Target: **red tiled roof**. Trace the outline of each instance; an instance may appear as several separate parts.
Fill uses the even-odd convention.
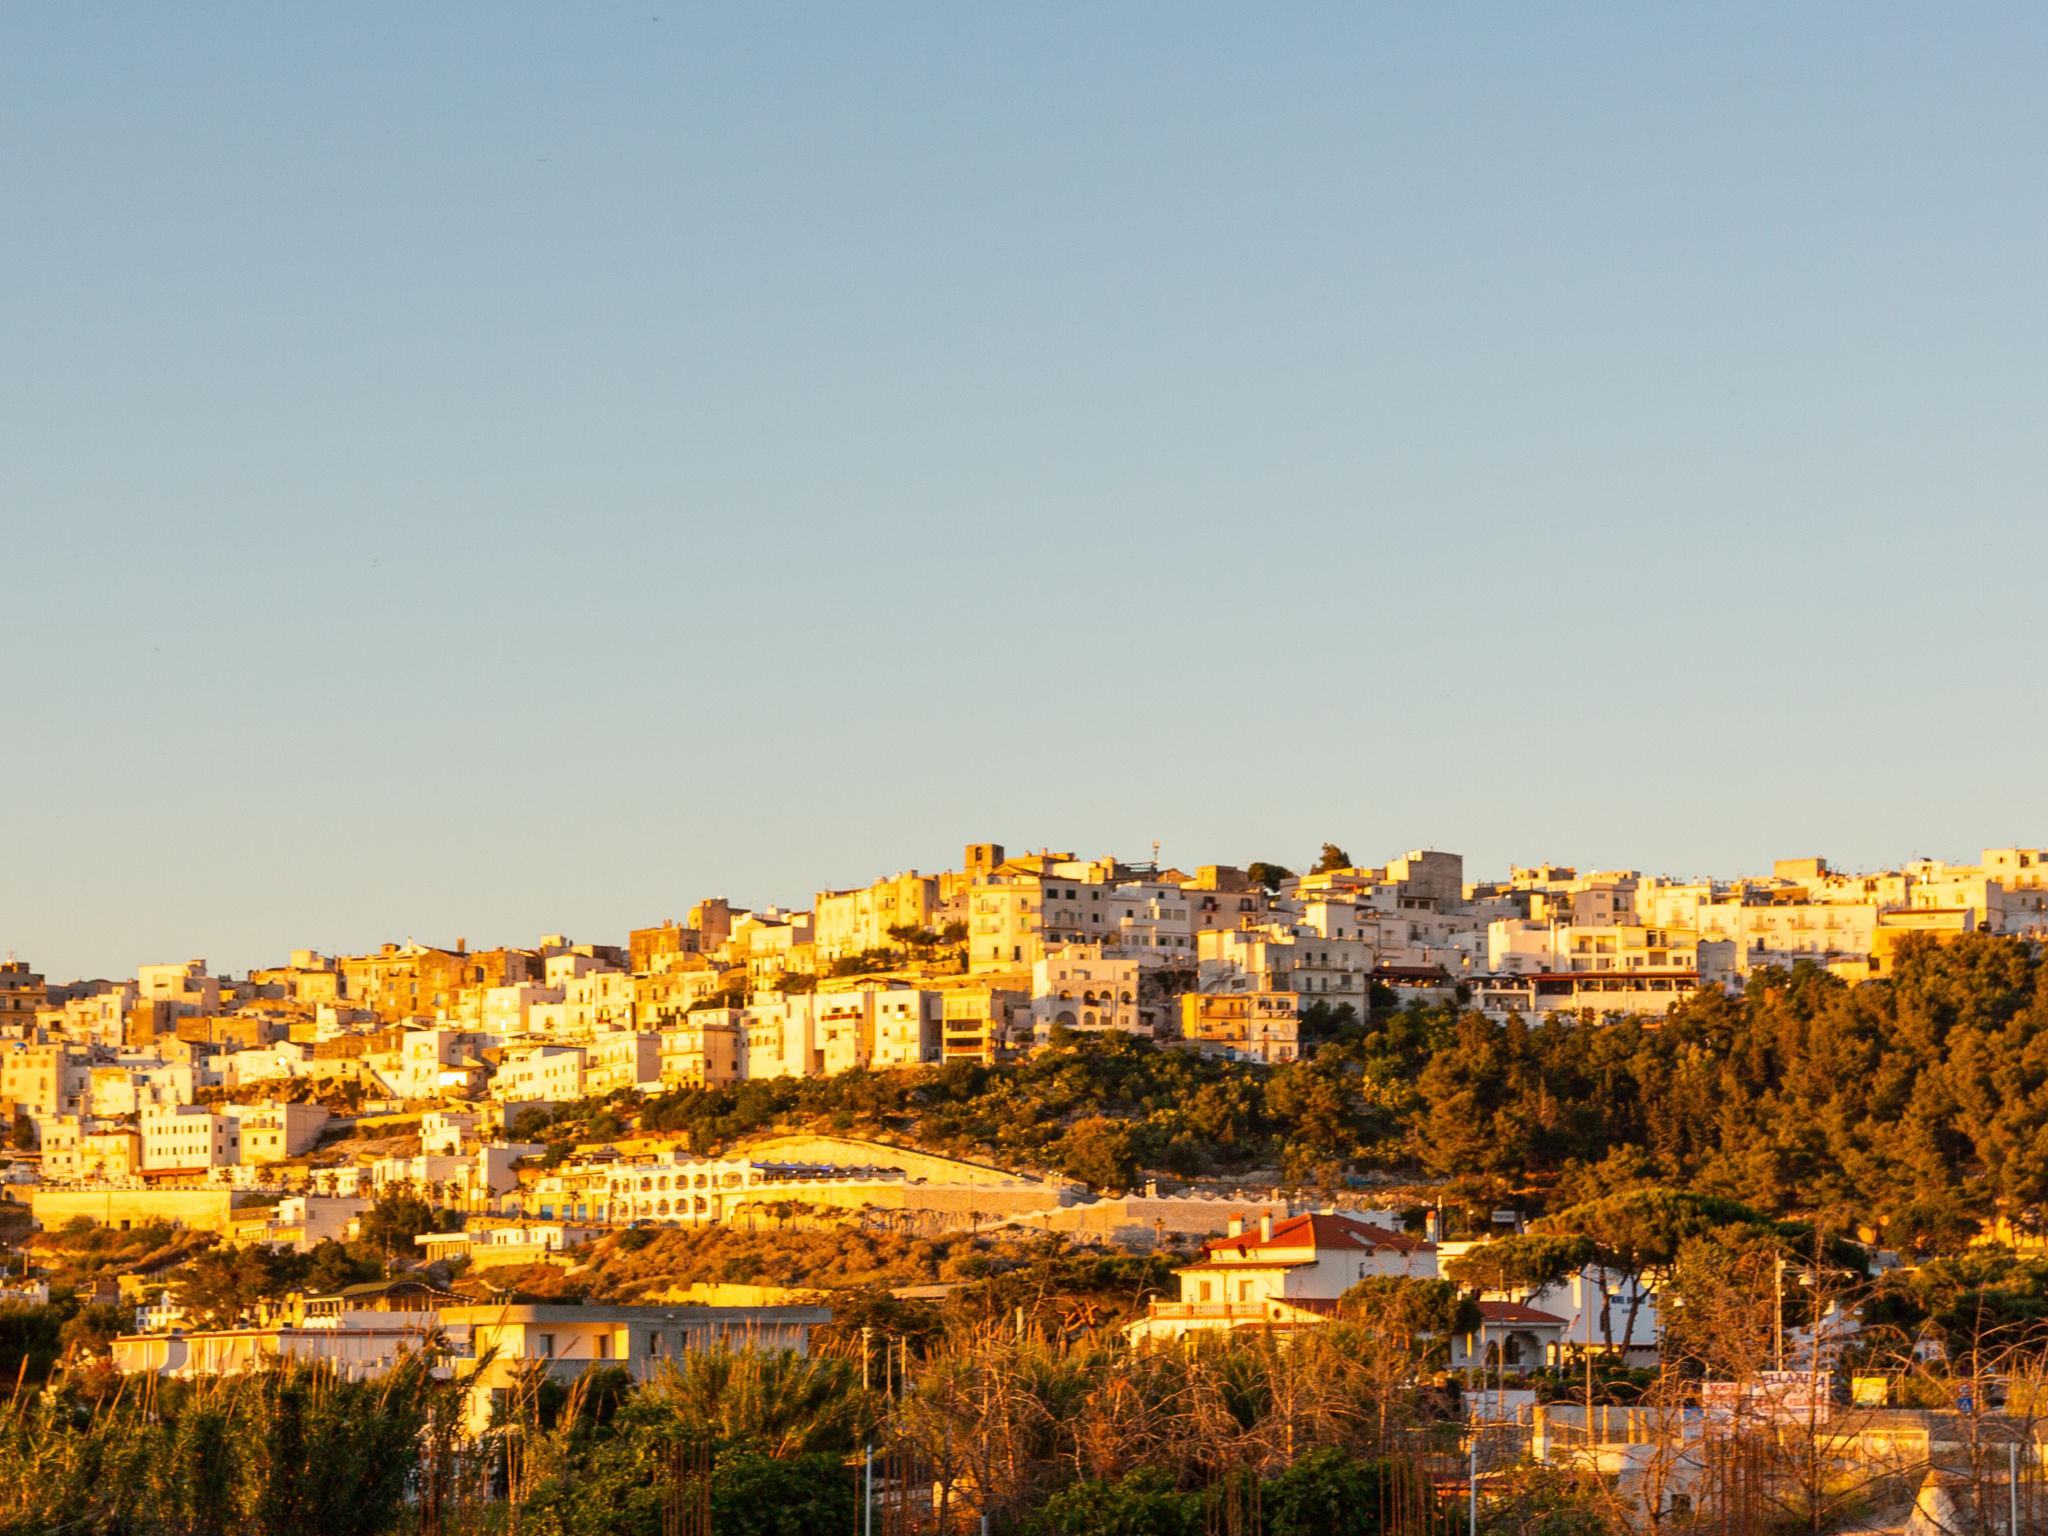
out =
[[[1568,1320],[1520,1303],[1482,1300],[1477,1305],[1483,1322],[1492,1323],[1566,1326]]]
[[[1228,1253],[1245,1259],[1256,1253],[1273,1249],[1351,1250],[1374,1251],[1387,1248],[1407,1255],[1433,1247],[1425,1240],[1389,1230],[1344,1214],[1317,1213],[1294,1216],[1274,1223],[1271,1239],[1261,1238],[1256,1228],[1238,1236],[1208,1240],[1203,1250],[1212,1257]]]

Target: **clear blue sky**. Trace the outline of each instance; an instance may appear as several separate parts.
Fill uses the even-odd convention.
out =
[[[1202,861],[1300,860],[1329,836],[1369,859],[1421,844],[1463,850],[1476,873],[1538,858],[1673,872],[1754,869],[1774,855],[1822,851],[1849,865],[2042,841],[2044,489],[2048,489],[2048,13],[2037,7],[1752,7],[733,6],[13,6],[0,13],[0,505],[5,541],[0,942],[62,977],[197,955],[238,970],[298,946],[619,935],[714,891],[759,904],[954,858],[970,838]]]

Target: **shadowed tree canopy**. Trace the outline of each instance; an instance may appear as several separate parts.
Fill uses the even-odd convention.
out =
[[[1407,1276],[1366,1276],[1347,1289],[1339,1300],[1340,1315],[1369,1332],[1380,1335],[1403,1351],[1438,1363],[1447,1354],[1452,1338],[1470,1333],[1479,1326],[1480,1314],[1476,1300],[1455,1281]]]
[[[1482,1244],[1446,1260],[1444,1273],[1457,1283],[1479,1291],[1532,1292],[1557,1283],[1583,1271],[1594,1257],[1594,1241],[1583,1235],[1530,1233],[1513,1235]]]
[[[1288,1181],[1328,1186],[1371,1172],[1454,1181],[1473,1207],[1563,1211],[1646,1189],[1685,1189],[1734,1201],[1768,1217],[1836,1211],[1836,1231],[1871,1226],[1882,1245],[1922,1256],[1959,1250],[1994,1211],[2048,1228],[2048,969],[2024,942],[1970,934],[1946,944],[1911,935],[1882,979],[1851,986],[1811,965],[1757,971],[1739,997],[1711,990],[1677,1004],[1661,1023],[1557,1017],[1501,1023],[1451,1004],[1373,1007],[1363,1018],[1341,1019],[1336,1008],[1303,1021],[1311,1059],[1277,1066],[1207,1059],[1121,1037],[1064,1038],[1031,1060],[999,1068],[974,1063],[674,1090],[647,1103],[647,1129],[685,1133],[701,1153],[772,1128],[820,1126],[1043,1170],[1085,1169],[1098,1187],[1126,1187],[1144,1171],[1214,1175],[1277,1167]],[[1129,1140],[1081,1128],[1096,1118],[1120,1122]]]
[[[1248,878],[1255,884],[1270,892],[1277,891],[1283,883],[1295,877],[1292,870],[1280,864],[1262,861],[1251,863],[1246,872]]]

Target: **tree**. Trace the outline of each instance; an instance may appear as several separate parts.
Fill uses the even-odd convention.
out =
[[[1750,1208],[1716,1196],[1661,1188],[1639,1188],[1571,1207],[1542,1223],[1549,1231],[1589,1239],[1602,1293],[1601,1321],[1604,1345],[1611,1353],[1615,1347],[1612,1320],[1613,1281],[1620,1280],[1630,1296],[1622,1337],[1624,1349],[1635,1342],[1634,1330],[1645,1295],[1645,1277],[1650,1270],[1671,1265],[1686,1241],[1732,1225],[1755,1224],[1762,1219]]]
[[[943,942],[942,934],[938,931],[913,924],[891,924],[886,930],[886,935],[893,941],[920,956],[927,957]]]
[[[855,1470],[844,1455],[817,1453],[779,1459],[744,1450],[731,1450],[719,1457],[711,1482],[712,1529],[735,1536],[809,1536],[812,1532],[852,1530],[859,1506],[859,1489]]]
[[[1489,1475],[1487,1497],[1481,1504],[1479,1526],[1480,1536],[1612,1536],[1617,1529],[1629,1529],[1608,1519],[1602,1485],[1596,1476],[1537,1464],[1498,1471]]]
[[[1140,1468],[1118,1481],[1081,1481],[1061,1490],[1046,1502],[1032,1528],[1044,1536],[1199,1536],[1204,1528],[1201,1494],[1178,1492],[1171,1479],[1155,1468]]]
[[[430,1416],[444,1422],[461,1412],[463,1383],[434,1380],[432,1361],[415,1355],[371,1382],[353,1381],[325,1366],[294,1364],[201,1382],[164,1381],[147,1394],[111,1392],[86,1413],[78,1402],[28,1393],[0,1407],[0,1528],[9,1531],[177,1532],[229,1536],[290,1531],[295,1536],[373,1536],[411,1526],[409,1505],[422,1483],[423,1431]]]
[[[1105,1116],[1091,1116],[1074,1123],[1061,1141],[1061,1166],[1065,1173],[1099,1191],[1127,1190],[1137,1185],[1139,1170],[1135,1141],[1130,1126]]]
[[[1360,1126],[1351,1071],[1343,1061],[1325,1050],[1314,1058],[1285,1065],[1273,1072],[1266,1082],[1266,1108],[1283,1125],[1282,1165],[1287,1177],[1298,1182],[1338,1183],[1358,1148]]]
[[[1357,1011],[1352,1003],[1342,1002],[1333,1005],[1326,999],[1316,999],[1301,1009],[1298,1015],[1303,1041],[1319,1040],[1350,1030],[1358,1023]]]
[[[520,1110],[512,1119],[509,1129],[511,1139],[518,1142],[533,1143],[543,1140],[551,1119],[550,1111],[543,1106],[531,1105]]]
[[[1470,1334],[1480,1326],[1481,1316],[1476,1300],[1453,1281],[1401,1275],[1377,1275],[1362,1278],[1345,1291],[1339,1301],[1341,1315],[1388,1340],[1405,1355],[1437,1364],[1446,1354],[1454,1337]]]
[[[60,1310],[53,1306],[18,1303],[0,1303],[0,1377],[11,1385],[25,1369],[27,1381],[39,1382],[46,1376],[60,1354]]]
[[[1283,883],[1294,878],[1294,872],[1286,867],[1277,863],[1259,861],[1251,864],[1245,872],[1250,880],[1270,893],[1277,892]]]
[[[1313,868],[1313,873],[1326,873],[1355,867],[1349,853],[1334,843],[1325,841],[1322,845],[1319,857]]]
[[[136,1325],[134,1308],[120,1305],[85,1305],[61,1326],[60,1339],[65,1356],[72,1360],[106,1354],[116,1337],[132,1331]]]
[[[362,1241],[390,1256],[411,1256],[417,1251],[413,1239],[418,1235],[443,1229],[446,1214],[406,1188],[394,1188],[382,1195],[368,1212],[359,1218]]]
[[[235,1326],[265,1303],[279,1299],[302,1282],[308,1264],[301,1256],[279,1252],[260,1246],[211,1247],[171,1273],[169,1290],[190,1321],[199,1326],[214,1328]]]
[[[1392,1484],[1405,1479],[1411,1486],[1404,1490],[1410,1508],[1425,1509],[1434,1496],[1415,1471],[1394,1462],[1361,1460],[1336,1447],[1318,1446],[1266,1481],[1261,1491],[1260,1508],[1267,1536],[1381,1536],[1382,1516]]]
[[[307,1263],[303,1278],[303,1289],[310,1294],[331,1294],[352,1285],[374,1281],[381,1276],[381,1266],[374,1257],[352,1252],[340,1243],[328,1238],[316,1244],[307,1256]]]
[[[36,1146],[36,1129],[33,1121],[26,1112],[17,1110],[13,1118],[11,1129],[11,1142],[14,1149],[20,1151],[32,1151]]]
[[[1559,1283],[1582,1271],[1594,1258],[1594,1244],[1588,1236],[1530,1233],[1508,1236],[1473,1247],[1447,1260],[1443,1268],[1447,1278],[1476,1291],[1519,1291],[1528,1294]]]

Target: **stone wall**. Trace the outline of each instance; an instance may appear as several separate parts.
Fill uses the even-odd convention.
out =
[[[59,1228],[81,1216],[98,1225],[122,1229],[160,1223],[225,1234],[228,1229],[233,1192],[225,1189],[80,1188],[35,1190],[29,1202],[35,1223],[47,1231]]]

